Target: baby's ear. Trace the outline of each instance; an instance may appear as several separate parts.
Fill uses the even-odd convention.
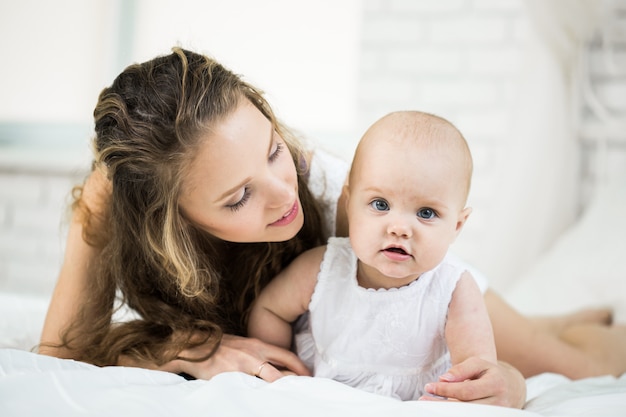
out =
[[[349,228],[347,212],[348,212],[349,198],[349,188],[346,181],[346,184],[342,187],[342,192],[337,203],[337,207],[336,226],[335,235],[339,237],[347,237]]]
[[[472,211],[472,207],[465,207],[459,214],[459,215],[456,226],[456,233],[458,237],[458,235],[462,229]]]

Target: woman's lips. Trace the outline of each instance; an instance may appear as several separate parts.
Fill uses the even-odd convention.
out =
[[[293,222],[297,216],[298,214],[299,209],[298,205],[298,201],[296,200],[290,211],[289,211],[280,219],[270,224],[269,226],[285,226]]]

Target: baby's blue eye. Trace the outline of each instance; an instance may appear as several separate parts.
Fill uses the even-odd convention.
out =
[[[422,219],[429,220],[437,216],[434,210],[429,208],[422,208],[417,212],[417,216]]]
[[[389,205],[385,200],[381,199],[376,199],[370,203],[370,205],[374,210],[381,211],[388,211],[389,209]]]

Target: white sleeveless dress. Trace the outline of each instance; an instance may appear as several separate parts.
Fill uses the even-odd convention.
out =
[[[317,284],[309,306],[308,327],[295,336],[298,355],[312,367],[315,376],[330,378],[363,390],[404,400],[418,399],[423,393],[425,383],[436,381],[451,365],[444,334],[448,308],[452,294],[461,275],[466,269],[463,263],[448,255],[441,264],[410,284],[401,288],[386,290],[365,289],[359,286],[356,279],[357,260],[347,238],[331,238],[321,266]]]

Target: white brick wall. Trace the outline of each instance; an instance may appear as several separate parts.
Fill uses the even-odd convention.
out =
[[[460,128],[470,143],[475,162],[475,172],[469,204],[475,209],[455,250],[468,259],[485,257],[479,253],[494,208],[497,158],[511,128],[510,120],[527,39],[532,25],[523,0],[465,0],[438,2],[399,0],[395,1],[368,1],[364,10],[358,109],[360,130],[364,131],[373,121],[390,111],[402,109],[424,110],[444,116]],[[600,40],[596,40],[591,50],[591,82],[600,99],[622,122],[622,133],[626,117],[626,42],[617,43],[611,55],[621,69],[621,74],[609,71]],[[611,145],[608,156],[598,161],[593,151],[599,132],[589,128],[596,120],[583,109],[581,124],[591,142],[584,145],[583,162],[585,169],[581,184],[583,191],[582,207],[591,198],[595,179],[601,176],[626,178],[626,146]],[[626,0],[606,1],[609,20],[601,26],[612,28],[612,39],[624,39],[626,24]],[[490,277],[494,283],[498,277]]]
[[[626,0],[607,1],[607,19],[603,25],[603,36],[597,34],[589,49],[590,89],[614,123],[613,127],[607,126],[589,104],[585,105],[582,115],[581,137],[583,141],[584,156],[583,165],[583,189],[585,198],[591,198],[595,184],[612,179],[626,179]]]
[[[362,132],[375,120],[390,111],[405,109],[422,110],[438,114],[450,120],[463,132],[471,146],[475,162],[475,172],[470,201],[475,210],[463,233],[463,242],[472,242],[474,247],[478,247],[488,224],[490,206],[495,197],[493,191],[495,159],[500,140],[508,131],[510,109],[513,103],[515,82],[518,76],[528,22],[522,0],[486,1],[463,0],[439,2],[407,1],[371,1],[366,3],[362,25],[363,32],[359,89],[358,114]]]
[[[49,294],[53,288],[61,263],[65,239],[71,188],[83,178],[88,162],[84,153],[68,152],[64,161],[58,152],[42,153],[33,160],[33,155],[37,153],[36,149],[0,147],[0,291],[30,292],[41,294]]]
[[[521,1],[511,0],[497,2],[464,0],[440,2],[401,1],[385,2],[370,1],[366,3],[362,26],[363,35],[361,57],[358,110],[360,129],[364,130],[373,121],[389,111],[405,108],[422,109],[441,114],[460,125],[463,131],[475,141],[495,139],[503,130],[502,109],[509,106],[512,78],[517,68],[521,51],[520,35],[526,23]],[[485,114],[494,123],[483,124]],[[485,132],[487,125],[491,132]]]

